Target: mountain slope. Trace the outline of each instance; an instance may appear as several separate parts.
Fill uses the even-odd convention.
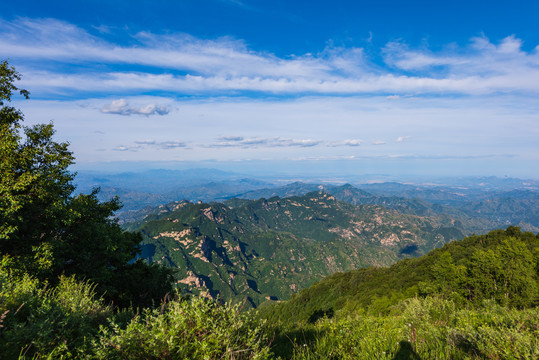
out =
[[[146,217],[144,221],[127,225],[128,229],[140,231],[143,235],[143,257],[178,269],[178,285],[188,290],[226,299],[242,299],[246,295],[252,306],[256,306],[266,299],[285,299],[295,292],[330,274],[372,265],[381,266],[389,265],[401,258],[423,254],[452,240],[462,237],[464,233],[451,220],[438,217],[422,217],[404,214],[378,206],[367,205],[355,206],[338,200],[333,196],[323,192],[315,192],[299,197],[262,199],[253,201],[243,200],[232,200],[226,203],[196,204],[184,201],[162,206]]]
[[[448,298],[459,304],[480,304],[485,299],[492,299],[503,305],[518,307],[529,307],[539,304],[539,270],[536,265],[539,260],[539,236],[529,232],[523,234],[518,227],[510,227],[506,230],[497,230],[481,236],[472,236],[459,241],[454,241],[419,258],[402,260],[389,267],[373,267],[332,275],[293,296],[290,300],[261,309],[262,315],[272,321],[301,322],[316,321],[317,317],[338,314],[341,318],[367,311],[374,314],[384,313],[401,300],[419,295],[434,295]]]

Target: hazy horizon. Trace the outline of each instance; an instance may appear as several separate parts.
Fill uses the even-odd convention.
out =
[[[495,179],[500,182],[513,180],[532,181],[535,189],[535,182],[539,183],[539,178],[502,175],[474,174],[454,174],[438,175],[399,172],[398,174],[386,172],[362,172],[358,169],[354,169],[333,164],[334,170],[325,172],[317,170],[313,163],[305,167],[299,167],[293,163],[283,167],[283,163],[272,164],[279,168],[274,169],[267,164],[257,163],[250,166],[243,162],[232,164],[221,164],[217,167],[215,163],[184,163],[165,166],[161,163],[150,163],[140,164],[128,162],[122,163],[97,164],[93,167],[84,167],[74,166],[71,170],[85,176],[90,174],[112,176],[129,174],[140,175],[145,174],[158,177],[160,173],[169,175],[174,173],[185,174],[189,173],[200,174],[199,183],[215,181],[227,181],[233,178],[237,180],[242,178],[264,180],[276,184],[286,184],[294,182],[320,183],[341,185],[346,183],[359,184],[390,182],[417,184],[444,184],[454,186],[461,186],[470,181],[481,179]],[[178,186],[183,185],[179,179]]]

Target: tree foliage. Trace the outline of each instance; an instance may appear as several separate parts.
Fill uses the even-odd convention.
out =
[[[24,115],[9,104],[16,90],[27,98],[29,93],[15,86],[14,81],[20,79],[20,75],[5,60],[0,66],[0,201],[0,256],[8,258],[12,271],[29,274],[56,284],[59,275],[70,275],[97,283],[97,292],[104,293],[107,298],[123,305],[133,302],[137,305],[148,305],[171,290],[171,271],[140,262],[129,263],[139,252],[140,235],[123,231],[113,218],[114,212],[120,208],[118,197],[104,203],[97,200],[98,189],[89,194],[72,195],[75,189],[73,182],[75,174],[69,171],[69,166],[75,162],[66,142],[53,141],[54,129],[52,124],[41,124],[28,127],[23,126]],[[130,276],[139,276],[133,281]]]

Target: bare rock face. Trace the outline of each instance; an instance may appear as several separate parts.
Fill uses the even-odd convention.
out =
[[[179,283],[189,285],[198,288],[207,288],[205,281],[201,278],[197,276],[192,272],[188,270],[188,276],[182,279],[177,281],[177,283]]]

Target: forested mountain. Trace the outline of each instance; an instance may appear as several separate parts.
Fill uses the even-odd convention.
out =
[[[222,203],[207,203],[174,202],[155,208],[148,208],[131,214],[134,223],[125,225],[126,229],[143,232],[143,258],[178,269],[178,285],[188,291],[203,292],[211,297],[236,298],[247,296],[252,306],[256,306],[266,299],[286,299],[289,295],[319,279],[338,271],[345,271],[372,265],[389,265],[403,256],[418,256],[449,241],[474,233],[481,234],[502,226],[517,225],[526,230],[536,231],[539,224],[536,212],[538,197],[536,192],[529,190],[518,190],[486,194],[476,189],[471,199],[487,199],[475,201],[459,201],[458,208],[415,198],[373,194],[348,184],[340,186],[319,185],[296,182],[281,187],[250,191]],[[430,197],[450,198],[462,196],[445,189],[429,190]],[[398,230],[388,218],[417,222]],[[372,230],[359,229],[355,223],[371,224]],[[406,187],[388,184],[389,189]],[[197,248],[205,250],[197,255]],[[508,193],[507,197],[496,198]]]
[[[161,206],[142,221],[128,225],[126,229],[138,231],[143,235],[142,256],[149,261],[167,265],[177,269],[178,285],[187,290],[194,290],[215,298],[233,299],[247,296],[252,305],[256,306],[266,299],[286,299],[291,294],[330,274],[373,265],[380,266],[390,265],[401,258],[423,254],[450,241],[463,237],[464,232],[452,219],[436,216],[422,216],[408,215],[376,205],[365,205],[357,206],[339,201],[332,195],[319,191],[299,197],[246,200],[233,199],[225,203],[195,204],[184,201]]]
[[[363,359],[535,359],[539,353],[537,333],[539,293],[539,236],[532,233],[523,233],[516,227],[510,227],[505,230],[497,230],[481,236],[474,236],[450,243],[419,258],[402,260],[388,268],[370,268],[335,274],[292,296],[291,300],[258,308],[258,316],[274,325],[278,334],[272,349],[278,357],[296,359],[328,358]]]

